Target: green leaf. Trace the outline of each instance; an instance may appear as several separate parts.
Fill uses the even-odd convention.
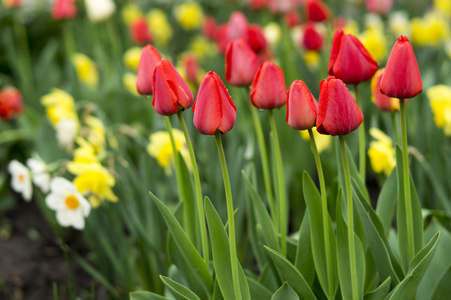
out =
[[[389,276],[378,288],[373,291],[369,293],[364,296],[364,300],[381,300],[385,298],[388,294],[390,290],[391,280],[391,279]]]
[[[265,250],[277,266],[281,273],[282,279],[286,281],[294,290],[299,296],[302,300],[317,299],[301,274],[294,266],[291,262],[286,259],[283,255],[276,251],[268,247],[264,246]]]
[[[250,277],[247,277],[247,281],[249,285],[250,294],[252,299],[267,300],[271,299],[272,293],[268,288],[256,280]]]
[[[199,253],[193,245],[184,231],[180,224],[172,213],[166,205],[154,195],[150,192],[151,197],[154,202],[157,206],[163,216],[176,244],[184,258],[189,263],[191,267],[196,273],[200,279],[208,295],[212,291],[213,287],[213,281],[210,274],[207,266]]]
[[[386,299],[390,300],[405,299],[413,299],[418,286],[428,267],[437,248],[436,246],[440,236],[440,232],[438,232],[428,243],[422,250],[418,252],[416,256],[412,260],[407,275],[392,291],[387,297]]]
[[[431,299],[434,300],[439,300],[443,299],[448,296],[451,295],[451,265],[449,265],[445,272],[442,275],[435,286],[432,295]]]
[[[299,297],[287,283],[285,282],[274,294],[271,299],[272,300],[299,300]]]
[[[164,297],[160,295],[145,291],[137,291],[135,292],[131,292],[130,295],[130,300],[171,300],[168,298]]]
[[[338,283],[336,251],[336,242],[331,220],[328,213],[328,218],[330,249],[331,258],[332,282],[329,282],[327,273],[326,254],[326,249],[322,208],[322,203],[321,196],[316,186],[306,171],[303,175],[303,191],[305,200],[309,214],[310,222],[310,232],[311,238],[313,259],[318,278],[325,293],[330,299],[334,298],[337,289]]]
[[[167,277],[160,275],[160,277],[162,281],[169,290],[171,294],[175,297],[176,300],[200,300],[200,299],[196,294],[186,287],[179,283]]]
[[[303,276],[311,288],[315,277],[315,266],[313,260],[311,259],[313,254],[312,251],[311,239],[310,230],[310,223],[308,209],[305,213],[299,232],[298,242],[296,256],[294,265],[300,272]]]
[[[376,212],[380,219],[383,225],[385,233],[385,236],[388,236],[388,233],[391,227],[395,211],[397,196],[397,178],[396,176],[397,172],[394,168],[390,174],[383,185],[377,201],[377,205]]]

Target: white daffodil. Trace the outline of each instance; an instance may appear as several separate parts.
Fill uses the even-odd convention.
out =
[[[115,3],[111,0],[85,0],[86,10],[87,10],[88,18],[93,22],[101,22],[107,19],[112,15],[113,15],[116,9]]]
[[[79,125],[77,120],[73,119],[65,118],[61,118],[56,125],[56,134],[58,142],[61,146],[67,149],[72,149],[74,141],[76,137]]]
[[[33,158],[29,158],[27,161],[27,165],[30,169],[32,174],[32,180],[34,184],[40,188],[43,193],[47,194],[49,190],[50,179],[50,175],[45,171],[46,167],[46,165],[42,160],[40,157],[37,156]]]
[[[50,193],[45,200],[48,207],[56,211],[56,218],[59,224],[65,227],[72,226],[75,228],[80,230],[84,228],[85,224],[85,218],[89,215],[91,208],[89,203],[78,191],[74,184],[66,179],[61,177],[54,177],[50,183]]]
[[[11,186],[14,191],[21,193],[23,198],[27,201],[31,201],[32,193],[32,186],[30,178],[30,170],[25,166],[21,163],[16,160],[12,160],[8,165],[8,170],[12,177],[11,182]]]

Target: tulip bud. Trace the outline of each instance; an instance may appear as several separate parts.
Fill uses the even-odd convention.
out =
[[[313,127],[315,123],[317,115],[317,110],[318,104],[316,100],[311,93],[303,81],[299,80],[295,80],[291,85],[288,91],[287,110],[286,120],[289,126],[294,129],[301,130],[309,129]]]
[[[209,39],[214,39],[215,36],[217,31],[217,24],[216,20],[212,17],[210,16],[206,16],[208,17],[205,17],[202,27],[202,32],[205,37]]]
[[[400,106],[399,103],[399,99],[395,98],[392,98],[385,95],[380,92],[380,84],[382,76],[384,72],[385,68],[378,70],[372,79],[371,82],[372,100],[379,109],[383,111],[392,111],[399,110]]]
[[[194,99],[191,91],[186,83],[169,60],[163,59],[155,66],[154,81],[154,85],[153,90],[154,94],[152,104],[158,114],[165,115],[169,115],[176,114],[178,111],[188,109],[192,104]]]
[[[140,58],[138,65],[136,86],[138,92],[142,95],[151,95],[153,92],[153,87],[154,73],[156,65],[161,59],[161,57],[157,50],[151,45],[146,45],[142,50]]]
[[[216,36],[216,41],[220,52],[224,52],[229,42],[239,38],[246,38],[246,33],[248,25],[247,19],[244,14],[238,11],[234,11],[231,15],[228,23],[223,25],[219,26]]]
[[[183,57],[182,61],[186,74],[186,79],[191,82],[194,83],[198,83],[198,77],[200,69],[199,68],[198,62],[195,56],[191,54],[188,54]]]
[[[389,13],[391,9],[393,2],[393,0],[366,0],[366,5],[368,12],[375,13],[379,13],[385,15]]]
[[[246,39],[253,51],[257,53],[266,48],[266,39],[263,32],[262,28],[257,24],[251,24],[247,27],[246,34]]]
[[[340,135],[345,135],[357,129],[363,120],[363,115],[343,81],[332,76],[320,82],[320,96],[318,108],[317,123],[317,131],[322,134],[329,134],[333,136]]]
[[[301,24],[301,17],[298,11],[292,11],[285,14],[285,21],[288,25],[291,28]]]
[[[332,75],[340,79],[347,84],[359,84],[359,83],[370,79],[378,69],[378,65],[377,63],[358,39],[354,36],[350,34],[344,34],[342,30],[337,30],[334,35],[330,55],[328,70],[329,75]]]
[[[144,44],[149,42],[152,40],[152,36],[146,21],[145,18],[141,17],[133,21],[130,25],[130,30],[132,41],[136,44]]]
[[[330,12],[328,8],[322,1],[318,0],[308,0],[306,3],[306,11],[307,19],[311,21],[317,22],[321,22],[328,19],[330,15]]]
[[[251,90],[251,101],[254,106],[261,109],[270,109],[282,107],[287,102],[287,90],[285,84],[283,71],[275,64],[266,60],[260,67],[254,77]]]
[[[0,90],[0,118],[4,120],[4,121],[8,121],[16,115],[22,112],[23,108],[22,101],[22,96],[20,92],[16,89],[12,87],[6,87]]]
[[[255,53],[243,39],[238,39],[229,43],[229,44],[226,50],[225,61],[225,65],[226,79],[231,85],[238,86],[245,86],[251,84],[259,66],[258,59]]]
[[[419,69],[417,63],[413,49],[407,37],[401,35],[397,40],[394,45],[389,56],[385,70],[380,83],[380,91],[384,94],[390,97],[395,97],[400,99],[413,98],[422,91],[422,82]]]
[[[322,48],[324,41],[323,37],[321,35],[316,28],[315,23],[311,22],[309,22],[304,28],[304,33],[303,37],[302,44],[307,50],[318,50]]]
[[[54,20],[70,19],[76,16],[77,10],[76,6],[74,2],[70,0],[57,0],[53,3],[52,10],[52,16]]]
[[[115,4],[113,0],[85,0],[86,9],[88,17],[92,22],[101,22],[111,17],[114,13],[116,9],[116,8]]]
[[[226,133],[233,127],[236,117],[236,108],[226,88],[218,75],[214,72],[210,70],[203,78],[200,84],[195,103],[193,106],[194,118],[193,120],[194,124],[200,133],[207,135],[214,135],[218,130],[222,133]]]

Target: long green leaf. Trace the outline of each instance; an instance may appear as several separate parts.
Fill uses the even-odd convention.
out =
[[[297,249],[294,265],[300,272],[303,276],[311,288],[315,277],[315,266],[313,260],[311,259],[312,255],[312,250],[310,228],[310,223],[308,209],[305,213],[299,232],[299,235]]]
[[[247,277],[247,281],[249,285],[250,294],[252,299],[266,300],[270,300],[272,295],[272,293],[267,287],[263,285],[259,282],[251,277]]]
[[[391,227],[395,212],[396,203],[397,197],[397,178],[396,176],[397,172],[395,168],[388,177],[383,185],[377,201],[377,205],[376,212],[380,219],[383,225],[386,237],[387,236]]]
[[[145,291],[137,291],[135,292],[131,292],[130,295],[130,300],[171,300],[168,298],[164,297],[160,295]]]
[[[364,300],[381,300],[385,298],[388,294],[390,290],[391,280],[391,278],[389,277],[376,289],[373,291],[369,293],[364,296]]]
[[[200,298],[192,291],[186,287],[179,283],[167,277],[160,275],[160,277],[162,281],[169,290],[176,300],[200,300]]]
[[[440,300],[451,295],[451,265],[449,265],[445,272],[442,275],[435,286],[433,292],[431,299],[434,300]]]
[[[271,299],[272,300],[299,300],[299,297],[287,283],[285,282],[274,294]]]

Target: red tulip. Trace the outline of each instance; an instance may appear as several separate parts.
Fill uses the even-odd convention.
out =
[[[259,66],[259,64],[257,56],[249,46],[243,39],[238,39],[231,42],[228,46],[226,51],[225,60],[225,65],[226,79],[231,85],[238,86],[246,86],[251,84]]]
[[[380,85],[381,79],[385,69],[381,69],[376,72],[371,82],[372,100],[379,109],[385,111],[392,111],[399,110],[400,105],[399,104],[399,99],[395,98],[392,98],[385,95],[380,92]]]
[[[342,30],[337,30],[334,35],[331,50],[328,69],[328,73],[340,79],[347,84],[358,84],[361,82],[368,80],[374,75],[378,68],[378,64],[377,63],[357,38],[350,34],[344,34]]]
[[[330,12],[328,8],[322,1],[318,0],[308,0],[306,3],[306,11],[307,19],[311,21],[317,22],[321,22],[328,19],[330,15]]]
[[[152,36],[146,21],[144,18],[139,18],[131,23],[130,28],[131,35],[132,39],[133,42],[137,44],[144,44],[151,41],[152,40]]]
[[[4,121],[8,121],[16,115],[22,112],[23,108],[22,101],[22,96],[20,92],[16,89],[12,87],[5,87],[0,90],[0,118],[4,120]]]
[[[6,8],[10,8],[21,7],[23,4],[23,0],[4,0],[3,3],[3,4]]]
[[[407,37],[402,36],[397,39],[394,45],[389,56],[385,70],[380,83],[380,91],[384,94],[390,97],[395,97],[400,99],[413,98],[422,91],[422,82],[419,70],[413,49]]]
[[[293,128],[293,129],[302,130],[308,129],[313,127],[315,123],[317,115],[317,110],[318,104],[316,100],[311,93],[303,81],[299,80],[295,80],[291,85],[288,91],[287,110],[286,120],[289,126]]]
[[[285,14],[285,20],[288,25],[290,28],[298,25],[301,24],[301,17],[298,11],[292,11]]]
[[[249,24],[246,30],[246,39],[248,43],[254,52],[257,53],[266,48],[266,39],[263,33],[263,31],[260,25],[256,24]]]
[[[179,111],[184,110],[191,107],[194,99],[191,91],[186,83],[169,60],[163,59],[156,65],[154,76],[154,93],[152,104],[158,114],[165,115],[170,115],[175,114]]]
[[[76,6],[74,2],[70,0],[57,0],[53,3],[52,10],[52,16],[54,20],[70,19],[76,16],[77,10]]]
[[[322,134],[329,134],[333,136],[347,134],[357,129],[363,120],[363,115],[343,81],[332,76],[320,82],[320,95],[317,119],[317,131]]]
[[[262,109],[270,109],[282,107],[287,102],[287,90],[285,84],[283,71],[275,64],[266,60],[260,67],[254,77],[252,84],[251,93],[250,95],[252,104],[256,107]]]
[[[253,10],[260,9],[264,8],[268,6],[268,0],[250,0],[247,2],[250,9],[255,9]]]
[[[226,133],[233,127],[236,117],[236,108],[226,88],[218,75],[214,72],[210,70],[203,78],[200,84],[195,103],[193,107],[194,117],[193,122],[200,133],[207,135],[214,135],[218,130],[222,133]]]
[[[198,81],[199,67],[198,62],[195,56],[191,54],[188,54],[183,57],[182,62],[184,66],[187,80],[193,83],[197,83]]]
[[[287,12],[296,10],[301,3],[303,1],[299,0],[268,0],[268,4],[269,8],[272,13],[287,13]]]
[[[375,13],[379,13],[384,15],[389,13],[391,9],[393,2],[393,0],[366,0],[366,5],[368,12]]]
[[[204,21],[203,24],[202,28],[202,32],[205,37],[209,39],[214,39],[215,36],[217,31],[217,24],[216,20],[212,17],[211,16],[207,16]]]
[[[138,65],[137,76],[137,83],[136,81],[137,91],[142,95],[151,95],[153,92],[153,85],[154,73],[156,65],[161,59],[161,57],[157,50],[151,45],[148,45],[143,48]]]
[[[310,22],[305,25],[304,29],[304,33],[303,37],[302,44],[307,50],[318,50],[322,48],[324,41],[323,37],[322,36],[318,31],[316,28],[315,23],[311,22]]]
[[[248,25],[247,19],[244,14],[238,11],[234,11],[231,15],[228,23],[223,25],[219,26],[216,36],[216,41],[220,52],[224,52],[229,42],[239,38],[246,38],[246,33]]]

